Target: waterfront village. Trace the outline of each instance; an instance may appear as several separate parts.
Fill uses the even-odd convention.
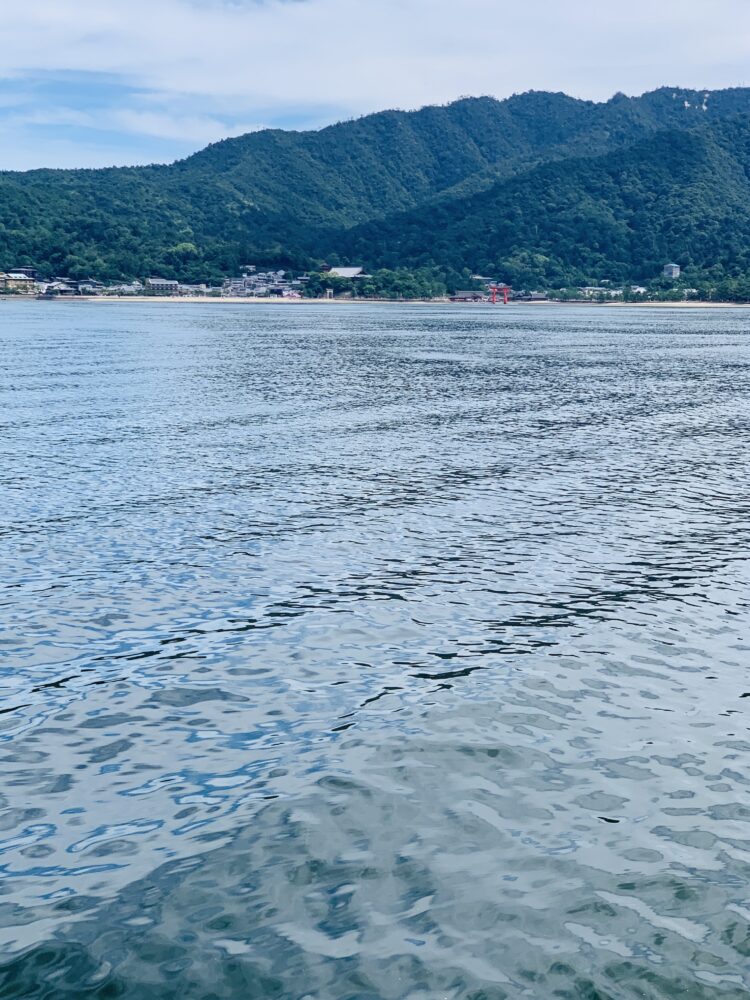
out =
[[[371,278],[362,267],[331,267],[323,264],[318,271],[298,274],[281,270],[260,270],[254,265],[246,265],[239,276],[226,278],[221,285],[189,284],[156,276],[124,283],[104,283],[97,280],[42,276],[35,268],[24,266],[12,267],[6,272],[0,271],[0,295],[34,297],[43,299],[109,297],[142,297],[216,299],[288,299],[321,298],[325,299],[392,298],[384,295],[374,295],[366,284]],[[500,280],[480,275],[471,275],[470,288],[439,296],[406,296],[398,293],[395,298],[426,298],[463,303],[568,301],[593,302],[648,300],[652,296],[649,287],[638,285],[617,286],[608,280],[593,285],[553,292],[543,291],[515,290]],[[666,264],[661,279],[675,283],[681,276],[680,265]],[[685,300],[698,297],[698,289],[680,288],[674,296]]]

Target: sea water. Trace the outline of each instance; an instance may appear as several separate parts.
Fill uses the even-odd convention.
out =
[[[356,1000],[743,997],[750,993],[750,589],[750,311],[627,308],[51,303],[4,302],[0,315],[0,998]]]

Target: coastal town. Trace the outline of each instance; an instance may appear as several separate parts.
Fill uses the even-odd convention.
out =
[[[152,276],[139,280],[106,283],[92,278],[76,279],[65,276],[43,276],[35,267],[17,266],[0,272],[0,295],[49,299],[132,298],[287,300],[318,299],[417,299],[467,304],[564,301],[582,302],[648,301],[653,297],[663,297],[664,289],[632,284],[622,285],[604,279],[599,284],[554,290],[518,290],[495,278],[475,274],[470,276],[469,288],[424,295],[373,294],[372,278],[362,266],[331,266],[323,264],[318,270],[299,274],[283,270],[262,270],[256,265],[245,265],[238,276],[227,277],[220,285],[184,283],[176,279]],[[664,266],[660,279],[661,283],[677,283],[681,277],[681,265],[670,263]],[[700,298],[699,289],[674,285],[671,298],[686,301]]]
[[[210,286],[206,284],[185,284],[179,281],[156,276],[130,282],[107,284],[92,278],[78,279],[58,276],[50,277],[42,276],[36,269],[28,267],[16,267],[0,273],[0,293],[48,298],[101,297],[132,297],[136,296],[217,298],[226,297],[271,298],[302,298],[306,277],[292,278],[284,270],[261,271],[249,264],[239,277],[227,278],[221,286]]]

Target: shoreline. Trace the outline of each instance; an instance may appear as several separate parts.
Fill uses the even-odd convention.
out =
[[[305,298],[299,299],[243,297],[147,296],[82,296],[60,297],[42,300],[33,295],[0,295],[0,302],[30,302],[47,301],[51,303],[98,303],[165,304],[236,305],[279,305],[290,306],[313,305],[355,306],[372,305],[456,306],[469,309],[493,305],[489,302],[452,302],[448,299],[422,299],[410,300],[388,299],[345,299]],[[599,309],[604,308],[663,309],[749,309],[750,303],[692,301],[680,302],[626,302],[620,301],[596,302],[547,300],[543,301],[512,301],[508,305],[539,308],[557,306]],[[501,302],[492,308],[506,308]]]

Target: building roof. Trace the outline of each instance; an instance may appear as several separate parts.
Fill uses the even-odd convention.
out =
[[[363,275],[364,271],[364,267],[332,267],[329,273],[335,276],[348,279],[352,279]]]

